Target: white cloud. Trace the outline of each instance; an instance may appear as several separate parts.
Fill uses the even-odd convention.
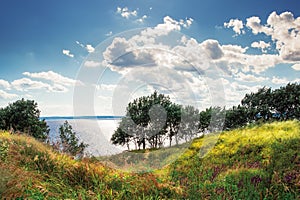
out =
[[[78,41],[76,41],[76,45],[77,44],[81,47],[88,51],[88,53],[93,53],[95,50],[95,48],[90,44],[85,45]]]
[[[34,81],[30,79],[26,78],[22,78],[20,79],[14,80],[11,84],[12,87],[19,91],[39,90],[44,90],[48,92],[67,92],[68,90],[67,88],[61,85],[57,84],[52,85],[39,81]]]
[[[239,34],[244,34],[245,32],[246,31],[242,30],[244,28],[243,23],[241,20],[237,19],[230,19],[230,21],[229,22],[225,22],[224,25],[224,27],[229,28],[233,28],[233,30],[236,34],[241,35]]]
[[[7,91],[0,90],[0,99],[12,99],[18,97],[18,95],[9,93],[5,92]]]
[[[292,67],[294,70],[299,71],[300,71],[300,64],[294,64]]]
[[[149,40],[149,38],[153,38],[166,35],[173,31],[180,31],[181,29],[181,27],[187,28],[192,25],[193,19],[190,18],[185,20],[180,19],[179,21],[178,21],[174,19],[169,16],[165,16],[163,19],[163,23],[157,25],[153,28],[148,28],[141,32],[140,38],[141,37],[143,37]]]
[[[10,89],[10,83],[8,81],[1,79],[0,80],[0,87],[2,87],[6,89]]]
[[[267,78],[265,77],[261,77],[250,74],[239,73],[238,72],[237,77],[236,79],[240,81],[249,82],[259,82],[267,80]]]
[[[71,55],[70,50],[63,49],[62,52],[63,54],[69,57],[73,58],[74,56],[74,54],[72,54]]]
[[[250,45],[252,46],[250,47],[257,48],[261,49],[264,54],[265,52],[266,54],[267,50],[265,50],[271,46],[270,43],[267,43],[263,41],[258,41],[260,42],[254,42]]]
[[[137,10],[132,10],[132,11],[127,8],[129,7],[120,8],[122,7],[117,7],[117,11],[116,12],[122,16],[124,18],[128,19],[128,18],[133,16],[136,17],[138,13],[137,14]]]
[[[113,91],[117,86],[118,85],[110,84],[99,84],[101,85],[96,85],[96,89],[99,90]]]
[[[201,47],[203,48],[206,53],[207,51],[208,56],[212,59],[214,60],[216,59],[220,59],[224,54],[218,41],[209,39],[210,40],[206,40],[200,44],[200,48]]]
[[[46,71],[48,72],[41,72],[35,73],[25,72],[22,74],[31,78],[35,78],[40,79],[47,80],[59,85],[70,86],[71,86],[77,83],[78,82],[80,84],[79,82],[73,79],[66,77],[63,76],[55,72],[51,71]]]
[[[179,20],[179,24],[185,28],[189,28],[192,24],[194,20],[195,19],[189,18],[184,19],[186,20],[181,19]]]
[[[144,23],[145,21],[148,17],[147,15],[144,15],[140,18],[136,20],[140,23]]]
[[[20,79],[14,80],[11,84],[16,90],[23,91],[34,90],[39,89],[43,89],[49,91],[51,91],[51,86],[48,84],[44,83],[40,81],[34,81],[30,79],[26,78],[22,78]]]
[[[92,45],[88,44],[85,46],[86,50],[90,53],[92,53],[96,50],[95,49]]]
[[[281,78],[273,76],[272,79],[272,83],[277,84],[281,84],[279,85],[283,84],[287,84],[289,81],[285,78]]]
[[[84,66],[87,67],[92,67],[90,68],[97,67],[98,67],[102,64],[99,62],[93,61],[91,60],[87,60],[89,61],[85,61]]]
[[[246,26],[252,30],[253,34],[255,34],[255,35],[259,33],[265,32],[266,33],[271,31],[272,30],[268,27],[265,27],[261,25],[261,21],[259,17],[255,16],[251,17],[246,19],[247,23],[246,21]]]
[[[267,24],[262,25],[259,17],[251,17],[247,19],[247,26],[251,29],[254,34],[262,33],[266,35],[271,37],[272,41],[276,44],[276,48],[279,53],[280,57],[287,62],[295,62],[300,61],[300,34],[298,34],[300,30],[300,17],[295,19],[291,12],[284,12],[278,15],[276,12],[272,12],[269,16],[267,20]]]
[[[244,72],[248,72],[250,71],[258,74],[266,70],[271,67],[273,67],[277,64],[281,63],[283,61],[282,60],[279,55],[273,54],[265,54],[259,55],[247,54],[246,51],[248,48],[244,48],[240,46],[236,45],[221,45],[222,50],[224,54],[224,55],[221,59],[216,62],[217,65],[222,65],[228,68],[232,73],[236,73],[237,71],[241,70]]]

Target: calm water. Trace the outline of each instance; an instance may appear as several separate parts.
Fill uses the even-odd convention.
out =
[[[104,155],[110,155],[114,154],[119,153],[127,148],[113,145],[110,143],[110,139],[114,131],[117,127],[120,119],[107,118],[105,119],[97,118],[99,119],[87,119],[57,118],[45,119],[50,129],[50,140],[55,141],[59,136],[59,127],[67,120],[80,139],[89,145],[87,151],[95,156]]]

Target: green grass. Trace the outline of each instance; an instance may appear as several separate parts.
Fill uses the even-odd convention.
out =
[[[103,157],[101,162],[96,159],[86,159],[79,161],[74,160],[68,156],[55,152],[48,146],[37,141],[30,137],[22,135],[12,135],[5,132],[0,133],[0,197],[6,199],[300,199],[300,121],[288,121],[257,125],[252,125],[247,127],[221,133],[215,146],[202,158],[200,152],[204,149],[208,149],[210,143],[216,139],[214,135],[196,139],[192,143],[157,151],[153,150],[148,150],[144,152],[126,152],[110,157]],[[122,170],[118,170],[108,167],[112,163]],[[140,173],[132,173],[138,165]],[[125,158],[128,162],[123,166]],[[157,163],[152,161],[160,159]],[[159,167],[163,168],[155,170]]]

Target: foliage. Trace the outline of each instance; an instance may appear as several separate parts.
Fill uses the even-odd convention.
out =
[[[9,130],[13,132],[18,132],[25,133],[34,137],[40,140],[44,141],[48,138],[49,130],[45,120],[40,120],[40,110],[36,107],[38,107],[37,103],[32,100],[26,100],[22,99],[8,105],[7,107],[0,109],[0,129],[5,130]]]
[[[265,87],[258,90],[258,92],[245,95],[241,102],[243,106],[247,109],[247,113],[248,121],[257,120],[262,119],[263,121],[267,121],[272,119],[277,120],[300,119],[300,84],[294,83],[290,83],[285,86],[278,89],[272,91],[271,88],[267,88]]]
[[[88,145],[82,142],[80,142],[76,135],[76,133],[72,130],[72,126],[67,122],[69,121],[65,121],[63,125],[60,126],[59,131],[59,136],[60,140],[59,144],[61,145],[60,147],[62,152],[67,153],[73,156],[77,156],[78,155],[82,156],[82,153],[83,155],[85,149]]]
[[[129,149],[129,143],[131,142],[140,149],[141,144],[143,149],[145,150],[147,141],[151,148],[156,148],[161,147],[163,143],[169,130],[170,133],[175,132],[175,130],[179,124],[180,119],[176,110],[181,110],[179,106],[171,102],[169,97],[162,94],[159,94],[155,91],[152,95],[148,96],[144,96],[134,100],[128,104],[126,116],[122,120],[118,128],[113,135],[111,139],[113,144],[127,145]],[[174,135],[169,134],[169,138]]]
[[[156,91],[149,96],[145,96],[135,99],[128,104],[126,116],[121,121],[117,129],[112,136],[111,139],[112,144],[118,145],[127,146],[128,150],[130,149],[130,143],[134,145],[136,149],[140,149],[140,145],[145,150],[148,144],[148,148],[161,148],[167,140],[169,144],[170,147],[175,139],[175,144],[178,145],[180,141],[190,141],[194,138],[203,135],[204,132],[211,132],[221,130],[222,123],[220,115],[224,114],[224,110],[219,107],[212,107],[201,112],[192,106],[182,106],[171,102],[169,97],[162,94],[158,94]],[[212,129],[211,122],[212,118],[217,119],[213,122],[215,127],[221,127],[218,129]]]

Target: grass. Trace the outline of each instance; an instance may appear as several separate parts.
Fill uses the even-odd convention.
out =
[[[132,152],[127,152],[111,157],[102,158],[101,162],[94,158],[77,161],[66,155],[55,152],[51,147],[41,143],[30,137],[23,135],[12,135],[5,132],[0,132],[0,197],[4,199],[300,199],[300,157],[299,153],[300,141],[300,121],[288,121],[257,125],[252,125],[247,127],[221,133],[215,146],[203,157],[198,153],[203,150],[208,149],[210,142],[215,140],[217,136],[213,135],[195,139],[192,143],[158,151]],[[134,168],[139,165],[141,173],[130,172],[133,168],[132,163],[136,162]],[[120,170],[109,167],[111,163],[120,164]],[[152,162],[160,158],[159,163]],[[159,167],[163,167],[157,170],[151,170]],[[124,159],[128,161],[124,166]]]

